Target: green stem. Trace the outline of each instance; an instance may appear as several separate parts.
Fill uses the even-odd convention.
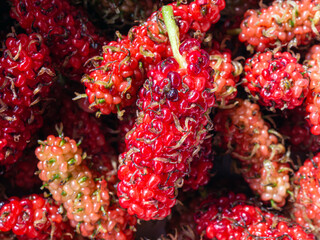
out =
[[[162,13],[167,30],[172,50],[174,58],[176,59],[180,66],[180,68],[186,68],[187,64],[183,56],[180,54],[179,49],[180,44],[179,35],[179,29],[175,22],[172,6],[163,6],[162,9]]]

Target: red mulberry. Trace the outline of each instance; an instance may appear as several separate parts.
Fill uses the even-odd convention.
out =
[[[69,240],[73,239],[74,231],[62,215],[61,210],[57,204],[51,199],[47,199],[40,195],[35,194],[21,198],[13,197],[9,198],[8,202],[3,202],[0,208],[0,231],[4,232],[11,231],[17,235],[17,239],[32,239],[45,240],[47,239],[58,240],[62,239]]]
[[[205,239],[212,239],[223,240],[227,239],[252,240],[264,239],[277,240],[277,239],[296,240],[303,239],[314,240],[315,236],[309,233],[300,226],[299,225],[284,217],[271,212],[266,211],[253,203],[243,194],[239,194],[229,193],[228,196],[217,199],[206,199],[199,205],[204,209],[195,215],[195,221],[197,224],[198,233],[205,237]]]
[[[292,211],[295,221],[302,226],[306,227],[312,231],[318,236],[320,235],[320,213],[319,198],[320,200],[319,190],[320,186],[319,181],[320,171],[319,173],[320,165],[320,155],[319,153],[315,156],[305,161],[304,163],[295,174],[294,179],[294,201]]]
[[[283,109],[285,108],[292,109],[302,104],[309,91],[309,75],[304,67],[296,61],[298,60],[288,52],[278,52],[274,53],[270,51],[266,51],[268,52],[255,54],[252,58],[247,59],[244,70],[245,72],[245,80],[244,85],[249,93],[261,103],[262,105],[270,107]]]
[[[189,171],[189,163],[197,152],[208,131],[206,128],[209,123],[208,113],[215,102],[213,91],[213,83],[212,70],[209,64],[209,54],[200,48],[200,42],[194,39],[187,40],[181,44],[179,54],[178,29],[172,18],[173,13],[171,6],[163,7],[164,17],[169,34],[171,45],[176,59],[171,57],[159,63],[155,69],[148,72],[148,77],[139,95],[138,106],[140,111],[133,129],[127,134],[126,141],[127,151],[120,156],[121,165],[118,171],[118,176],[121,181],[118,185],[118,193],[120,205],[128,210],[129,214],[136,214],[139,218],[147,220],[163,218],[170,214],[170,210],[176,201],[176,189],[182,185],[182,179]]]
[[[315,37],[319,35],[320,26],[319,23],[319,0],[303,0],[299,1],[287,0],[284,1],[280,0],[275,0],[272,5],[266,8],[255,10],[249,10],[245,13],[244,18],[241,24],[241,29],[242,31],[239,36],[239,40],[248,44],[250,50],[253,48],[261,53],[267,48],[275,47],[278,45],[291,47],[293,46],[306,45],[310,43]]]
[[[28,0],[12,0],[11,17],[19,21],[20,26],[29,33],[37,32],[41,35],[50,49],[55,63],[63,74],[76,81],[80,81],[82,75],[90,70],[91,65],[86,63],[90,58],[100,53],[102,45],[106,43],[105,38],[99,35],[97,29],[88,19],[82,10],[74,7],[66,0],[44,0],[40,1]]]
[[[116,41],[110,43],[103,47],[103,56],[95,58],[97,66],[96,70],[84,76],[82,80],[86,87],[86,95],[92,107],[103,114],[108,114],[118,111],[124,107],[131,105],[135,102],[138,89],[141,87],[145,79],[145,73],[155,67],[159,62],[172,55],[171,48],[168,40],[167,31],[163,23],[163,18],[160,11],[156,11],[144,24],[134,27],[129,31],[128,36],[123,36]],[[202,40],[205,34],[213,24],[219,20],[220,16],[219,12],[224,8],[224,0],[209,0],[201,1],[197,0],[187,5],[181,4],[172,4],[175,18],[179,27],[181,41],[193,35]]]

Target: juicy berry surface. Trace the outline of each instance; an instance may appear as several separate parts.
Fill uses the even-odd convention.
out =
[[[200,49],[200,44],[197,40],[191,39],[184,42],[180,47],[180,51],[185,57],[187,64],[187,68],[181,68],[175,59],[169,58],[158,64],[156,68],[148,73],[149,78],[139,93],[138,106],[141,110],[138,114],[134,128],[126,135],[126,145],[129,150],[120,156],[121,165],[118,172],[118,176],[121,181],[118,186],[119,201],[122,207],[127,208],[130,214],[135,214],[140,218],[147,220],[163,218],[170,214],[170,209],[175,203],[176,189],[182,186],[182,179],[189,171],[189,163],[198,151],[198,146],[204,139],[207,134],[206,128],[209,123],[207,114],[215,102],[213,91],[213,79],[211,75],[212,70],[209,64],[209,54]]]
[[[203,209],[195,215],[195,220],[198,232],[207,239],[218,239],[216,240],[232,239],[243,240],[248,239],[252,240],[265,239],[270,239],[274,240],[279,239],[296,239],[294,240],[303,239],[315,239],[315,236],[307,232],[299,225],[284,217],[265,210],[264,209],[248,200],[244,194],[239,194],[229,193],[227,196],[216,199],[211,199],[209,198],[200,203]]]
[[[305,68],[297,62],[297,59],[288,52],[278,52],[274,53],[270,51],[263,53],[257,53],[251,58],[247,59],[244,67],[245,79],[244,85],[250,94],[262,104],[262,105],[270,107],[283,109],[286,108],[291,109],[301,105],[309,92],[309,76]]]

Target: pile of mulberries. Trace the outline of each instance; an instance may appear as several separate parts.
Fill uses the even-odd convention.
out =
[[[320,11],[320,0],[154,0],[5,0],[0,3],[0,239],[37,240],[131,240],[136,239],[187,240],[225,240],[229,239],[250,240],[315,240],[320,238],[320,172]]]

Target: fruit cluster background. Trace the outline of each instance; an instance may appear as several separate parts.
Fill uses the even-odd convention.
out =
[[[320,240],[320,0],[103,0],[6,0],[0,2],[0,239],[35,240],[119,240],[142,239],[177,240],[303,240]]]

